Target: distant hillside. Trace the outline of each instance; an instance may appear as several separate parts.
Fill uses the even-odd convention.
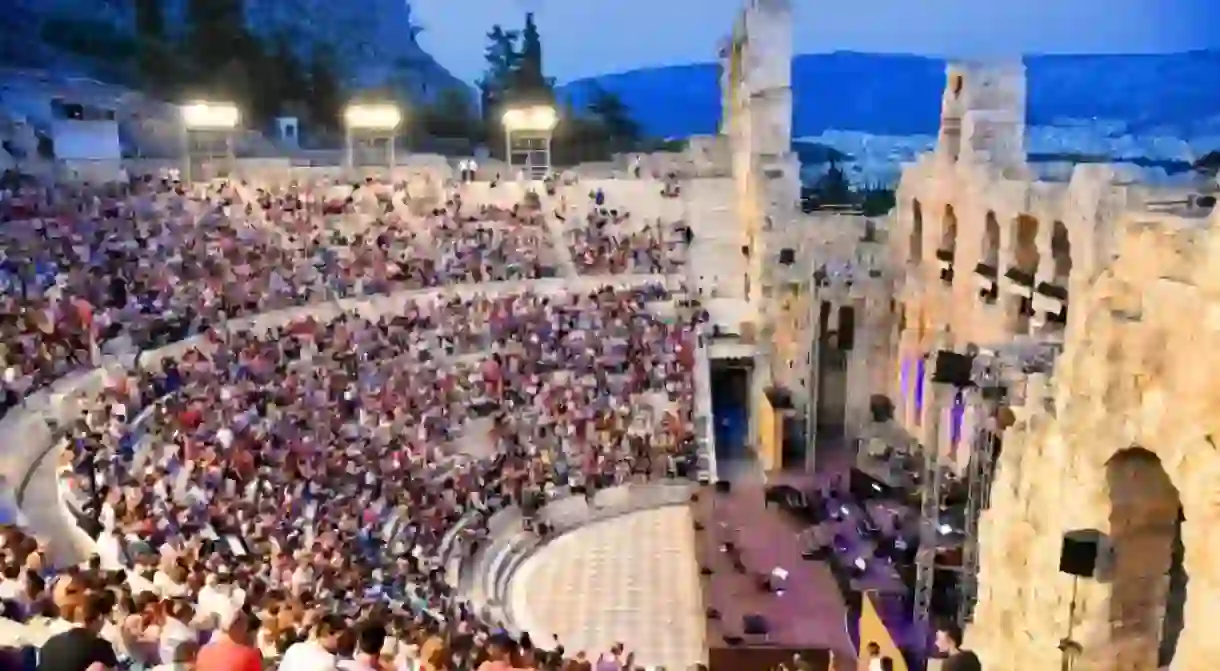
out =
[[[1175,134],[1215,133],[1220,101],[1220,49],[1167,55],[1069,56],[1039,56],[1026,58],[1029,81],[1029,123],[1044,126],[1098,119],[1125,123],[1131,133],[1153,132],[1168,126]],[[844,52],[798,56],[793,63],[795,137],[814,136],[831,129],[853,130],[886,135],[934,134],[937,130],[945,67],[944,60],[912,56]],[[715,63],[646,69],[579,80],[563,86],[560,93],[578,105],[588,100],[596,85],[620,95],[650,135],[675,136],[716,132],[720,115],[719,68]]]

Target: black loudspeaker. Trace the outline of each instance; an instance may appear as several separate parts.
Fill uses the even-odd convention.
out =
[[[731,482],[727,480],[719,480],[714,484],[715,491],[719,494],[727,494],[731,492]]]
[[[795,263],[795,250],[791,248],[781,248],[779,255],[779,263],[782,265],[791,265]]]
[[[769,626],[765,617],[759,614],[747,614],[742,617],[743,632],[747,635],[766,635],[769,631]]]
[[[706,611],[706,617],[711,620],[719,620],[721,617],[721,612],[714,608],[707,608]]]
[[[971,385],[971,376],[973,365],[972,357],[946,350],[940,350],[936,353],[932,377],[932,382],[949,384],[959,387],[966,387]]]
[[[700,574],[703,576],[708,576],[712,575],[714,571],[710,568],[705,566],[700,568]]]
[[[740,636],[728,634],[723,636],[723,639],[727,645],[732,646],[736,646],[742,644],[745,640]]]
[[[1079,577],[1090,578],[1094,576],[1097,566],[1097,561],[1101,545],[1102,535],[1100,531],[1092,529],[1070,531],[1064,534],[1059,569],[1063,573]]]

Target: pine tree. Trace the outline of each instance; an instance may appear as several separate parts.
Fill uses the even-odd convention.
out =
[[[343,93],[339,74],[333,52],[325,46],[318,46],[314,51],[308,69],[308,97],[305,102],[312,124],[326,130],[338,128],[341,107],[343,103]]]
[[[200,70],[200,74],[205,81],[213,78],[212,74],[240,55],[243,40],[249,35],[245,25],[243,0],[188,0],[186,8],[186,21],[188,25],[187,50],[194,65]]]
[[[534,94],[549,90],[548,82],[543,74],[541,38],[535,21],[533,11],[526,14],[524,27],[521,33],[521,44],[519,60],[516,69],[514,85],[521,93],[527,95]]]
[[[137,33],[141,38],[160,40],[165,37],[165,25],[164,8],[161,0],[135,0],[135,22]]]
[[[504,29],[497,23],[487,34],[488,44],[483,55],[487,65],[483,78],[480,81],[480,87],[492,92],[502,93],[511,85],[513,74],[517,69],[523,55],[518,48],[520,34],[516,31]]]
[[[638,123],[631,118],[629,109],[617,95],[605,89],[598,87],[594,92],[591,100],[588,105],[588,112],[600,120],[613,144],[625,147],[640,139],[641,131]]]

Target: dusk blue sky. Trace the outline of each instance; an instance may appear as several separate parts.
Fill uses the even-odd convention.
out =
[[[965,57],[1008,56],[1023,53],[1161,53],[1220,46],[1220,0],[853,0],[844,3],[821,0],[794,0],[796,52],[811,53],[845,50]],[[420,40],[425,48],[456,75],[471,82],[481,75],[484,34],[492,24],[519,25],[526,10],[534,11],[544,38],[546,73],[562,82],[577,78],[645,67],[712,61],[718,40],[726,34],[743,0],[411,0],[415,18],[427,28]]]

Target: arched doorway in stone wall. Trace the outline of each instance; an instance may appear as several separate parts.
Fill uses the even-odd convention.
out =
[[[976,274],[982,283],[978,295],[980,300],[986,304],[993,304],[998,300],[999,262],[1001,233],[998,220],[994,212],[988,211],[985,218],[982,238],[980,242],[979,257],[979,262],[975,269]]]
[[[998,269],[1001,234],[998,220],[994,211],[989,211],[986,216],[980,258],[982,263]]]
[[[1108,619],[1110,628],[1109,656],[1112,669],[1138,671],[1161,668],[1171,662],[1182,627],[1186,592],[1186,577],[1182,565],[1181,537],[1182,507],[1178,492],[1155,453],[1136,447],[1119,451],[1106,464],[1106,480],[1110,503],[1110,542],[1112,549],[1112,564],[1101,578],[1111,583]]]
[[[1051,242],[1051,251],[1053,266],[1052,284],[1067,290],[1072,266],[1072,249],[1068,229],[1062,221],[1054,221]]]
[[[956,244],[958,228],[958,221],[952,205],[946,205],[943,216],[942,222],[941,241],[936,253],[938,260],[941,264],[941,280],[949,284],[953,283],[955,271],[954,265],[956,254]]]
[[[914,199],[912,203],[912,227],[910,232],[908,256],[908,263],[918,266],[922,262],[923,252],[922,248],[923,240],[923,230],[922,207],[918,199]]]
[[[1032,294],[1040,261],[1040,256],[1037,246],[1037,239],[1039,224],[1038,220],[1028,215],[1017,216],[1013,223],[1013,231],[1010,239],[1011,247],[1009,258],[1011,264],[1005,274],[1008,281],[1024,289],[1024,293],[1010,293],[1005,310],[1012,330],[1016,334],[1028,334],[1030,326],[1030,319],[1033,315]]]

